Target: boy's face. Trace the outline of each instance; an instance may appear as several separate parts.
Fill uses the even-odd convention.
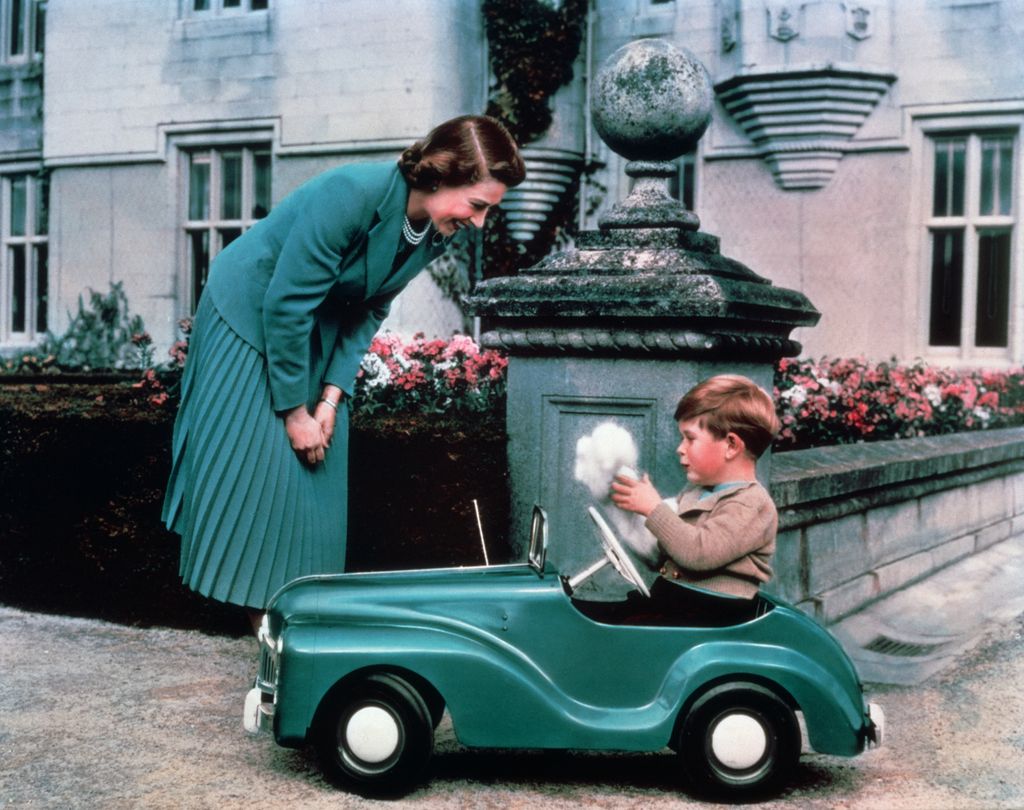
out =
[[[735,446],[729,441],[729,437],[719,438],[704,428],[697,419],[678,422],[682,440],[677,449],[681,464],[686,471],[687,479],[691,484],[708,487],[727,482],[730,478],[731,469],[729,462],[735,455]]]

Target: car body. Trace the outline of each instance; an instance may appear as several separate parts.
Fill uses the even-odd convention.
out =
[[[800,735],[795,712],[803,712],[809,745],[818,752],[852,757],[881,739],[881,710],[866,703],[854,666],[835,639],[815,621],[774,596],[760,595],[750,617],[724,627],[646,623],[614,624],[588,617],[588,604],[573,600],[567,580],[546,560],[546,518],[538,508],[535,513],[528,563],[482,567],[305,577],[287,585],[272,599],[261,633],[261,672],[247,700],[247,728],[270,730],[282,746],[317,745],[328,774],[350,789],[369,794],[403,791],[421,777],[432,746],[433,730],[447,709],[459,742],[474,747],[655,751],[670,746],[679,750],[685,769],[699,786],[728,793],[746,793],[778,785],[800,753]],[[712,616],[717,601],[735,598],[704,592]]]

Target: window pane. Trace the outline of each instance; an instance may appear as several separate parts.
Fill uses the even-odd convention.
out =
[[[25,33],[24,29],[25,25],[25,16],[23,12],[23,6],[24,0],[10,0],[9,19],[10,26],[9,47],[9,53],[12,57],[24,54]]]
[[[222,191],[221,219],[240,219],[242,214],[241,197],[242,175],[242,162],[241,153],[233,152],[222,155]]]
[[[205,157],[193,156],[190,171],[189,200],[189,210],[188,219],[193,220],[206,220],[209,216],[209,201],[210,167]]]
[[[207,278],[209,266],[209,236],[207,230],[189,232],[191,252],[192,304],[192,311],[194,312],[199,300]]]
[[[982,166],[980,210],[982,215],[1009,215],[1011,208],[1010,200],[1011,178],[1013,163],[1013,142],[1011,137],[1002,136],[982,138]]]
[[[964,171],[966,143],[964,139],[942,139],[935,142],[934,188],[933,203],[933,215],[938,216],[959,216],[963,215]]]
[[[271,157],[269,153],[256,153],[253,158],[254,192],[254,197],[252,209],[252,219],[259,219],[265,216],[269,212],[271,205]]]
[[[36,235],[44,235],[48,233],[49,184],[48,177],[43,176],[36,181],[35,210],[35,219],[34,230]]]
[[[251,0],[251,10],[255,11],[266,10],[268,7],[268,0]]]
[[[11,246],[8,252],[12,278],[11,319],[11,331],[17,333],[26,332],[26,284],[25,249],[23,245]]]
[[[1000,215],[1010,215],[1012,211],[1012,182],[1014,146],[1012,138],[1004,138],[1000,148],[1000,170],[998,174],[999,204],[996,209]]]
[[[978,292],[976,314],[976,345],[980,347],[1006,347],[1008,343],[1010,232],[979,233],[978,252]]]
[[[220,242],[220,250],[226,247],[239,236],[243,233],[241,228],[224,228],[219,230]]]
[[[204,11],[209,10],[209,0],[194,0],[193,5],[193,11]]]
[[[37,54],[43,54],[45,41],[45,5],[41,2],[35,2],[35,11],[34,52]]]
[[[27,179],[25,175],[20,175],[11,179],[10,186],[11,205],[10,218],[10,235],[15,236],[25,236],[26,227]]]
[[[694,210],[695,202],[695,163],[692,155],[684,157],[682,177],[682,202],[688,210]]]
[[[240,7],[240,0],[223,0],[223,6],[226,8],[236,8]]]
[[[37,334],[45,333],[48,327],[48,247],[45,243],[35,246],[36,290],[35,288],[36,320],[35,330]]]
[[[960,342],[963,276],[963,230],[933,230],[932,237],[932,265],[929,343],[936,346],[958,346]]]

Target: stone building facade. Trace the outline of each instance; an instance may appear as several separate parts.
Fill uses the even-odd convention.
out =
[[[580,184],[580,225],[593,228],[598,214],[629,191],[622,165],[591,133],[586,102],[589,77],[613,50],[638,37],[663,37],[694,52],[710,71],[719,98],[712,125],[694,154],[681,161],[678,189],[729,254],[780,285],[803,291],[824,314],[818,327],[795,335],[809,354],[923,357],[935,363],[1000,366],[1024,363],[1021,134],[1024,127],[1024,9],[1017,0],[593,0],[575,81],[556,96],[554,127],[528,150],[533,182],[509,196],[507,207],[527,226],[584,164],[592,170]],[[122,281],[133,311],[140,314],[160,347],[174,340],[177,320],[191,312],[208,263],[217,251],[305,178],[344,161],[388,158],[443,118],[483,110],[488,92],[487,47],[479,0],[151,0],[0,0],[0,239],[0,351],[17,351],[49,329],[61,331],[82,290]],[[443,333],[462,324],[458,310],[424,274],[396,303],[391,324],[395,329]]]

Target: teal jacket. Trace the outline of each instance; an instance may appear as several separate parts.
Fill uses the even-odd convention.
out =
[[[394,162],[345,165],[312,178],[287,196],[271,212],[223,250],[214,260],[204,294],[212,295],[215,308],[236,333],[266,357],[274,410],[283,411],[311,401],[325,383],[335,384],[351,396],[359,365],[395,296],[427,264],[445,249],[426,238],[392,274],[392,266],[399,246],[409,189]],[[310,339],[316,333],[318,346]]]

